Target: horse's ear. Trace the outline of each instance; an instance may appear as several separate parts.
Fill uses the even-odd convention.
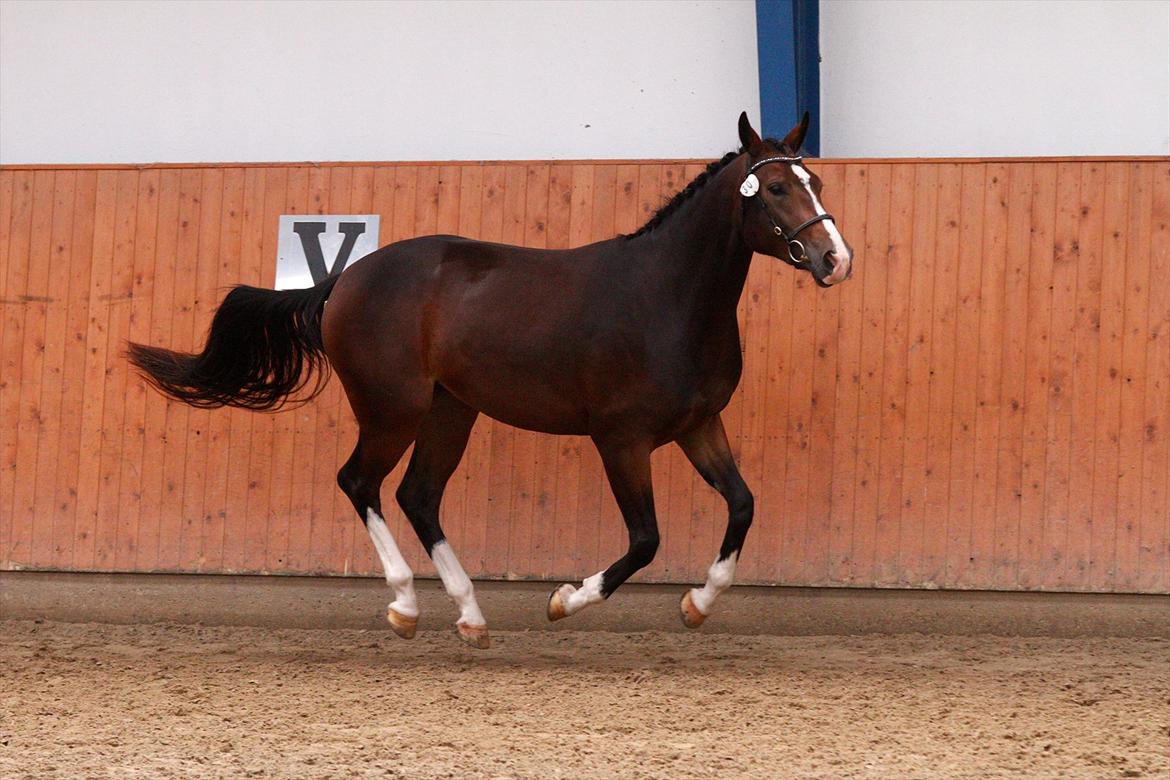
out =
[[[799,123],[787,134],[783,140],[783,146],[790,150],[795,154],[799,154],[808,129],[809,121],[809,113],[805,111]]]
[[[762,145],[762,140],[755,130],[752,128],[746,112],[741,112],[738,122],[738,132],[742,147],[747,151],[751,151],[756,149]]]

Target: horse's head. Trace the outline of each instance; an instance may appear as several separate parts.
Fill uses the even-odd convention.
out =
[[[744,175],[740,189],[743,202],[744,239],[754,252],[771,255],[809,271],[819,285],[827,287],[845,280],[851,275],[853,253],[820,200],[822,181],[805,166],[799,151],[808,127],[808,113],[780,142],[760,139],[744,112],[739,118],[739,136],[744,149]]]

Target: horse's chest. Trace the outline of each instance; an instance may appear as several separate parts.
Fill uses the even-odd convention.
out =
[[[669,428],[686,428],[721,411],[727,405],[740,379],[742,364],[738,341],[730,348],[696,359],[681,361],[678,369],[663,376],[657,392],[664,418],[669,421]]]

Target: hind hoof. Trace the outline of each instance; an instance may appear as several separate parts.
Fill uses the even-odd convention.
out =
[[[415,636],[417,625],[417,617],[410,617],[398,612],[392,607],[388,607],[386,615],[387,620],[395,634],[404,639],[411,639]]]
[[[577,590],[572,585],[564,584],[554,590],[550,596],[547,607],[547,616],[551,623],[569,616],[565,606],[565,599]]]
[[[680,608],[681,618],[684,626],[690,629],[698,628],[705,620],[707,616],[700,612],[693,602],[691,595],[691,591],[688,590],[684,595],[681,601]]]
[[[457,631],[460,637],[465,643],[474,648],[483,650],[490,648],[490,636],[486,625],[475,626],[460,623],[456,625]]]

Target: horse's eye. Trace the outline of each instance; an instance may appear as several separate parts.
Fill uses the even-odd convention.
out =
[[[770,193],[777,196],[782,195],[785,191],[785,186],[780,183],[775,182],[768,185],[768,189]]]

